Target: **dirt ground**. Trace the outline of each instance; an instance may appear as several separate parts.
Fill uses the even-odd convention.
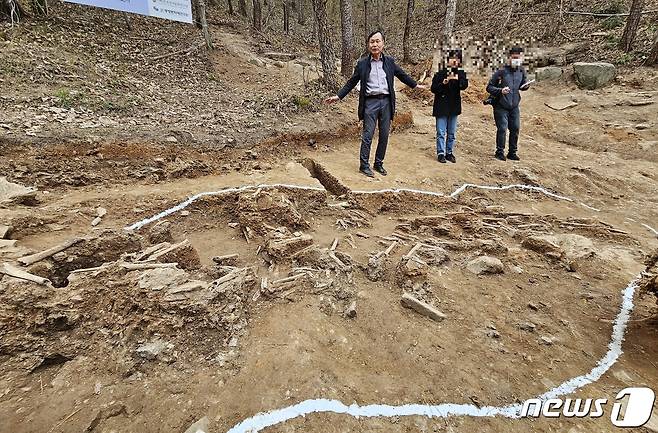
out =
[[[95,139],[88,142],[39,144],[15,139],[2,141],[0,164],[9,181],[39,189],[1,203],[0,224],[12,227],[0,249],[1,261],[49,280],[52,286],[4,276],[0,280],[0,432],[181,432],[206,415],[210,432],[224,432],[253,415],[314,398],[338,399],[346,404],[457,403],[502,406],[532,398],[573,377],[589,372],[606,352],[624,288],[645,268],[645,260],[658,246],[658,158],[658,71],[642,69],[626,72],[616,84],[597,91],[583,91],[566,82],[538,85],[523,95],[520,162],[494,160],[492,111],[472,97],[459,120],[457,164],[440,164],[435,160],[434,125],[426,95],[399,93],[399,113],[407,113],[391,137],[385,164],[390,175],[369,179],[358,173],[359,130],[355,123],[355,98],[301,116],[298,125],[264,138],[248,149],[145,139]],[[579,420],[397,417],[356,419],[346,415],[316,414],[271,427],[269,431],[613,432],[609,417]],[[576,392],[577,398],[610,398],[629,385],[658,388],[658,358],[655,298],[638,294],[619,360],[600,380]],[[200,197],[186,207],[131,231],[126,228],[201,193],[239,187],[277,184],[313,187],[257,187]],[[540,186],[574,201],[555,199],[535,191],[469,189],[453,199],[448,195],[463,184]],[[405,292],[441,311],[446,317],[436,322],[400,304]],[[18,259],[77,238],[76,244],[36,262],[21,267]],[[579,105],[555,112],[544,103],[567,94]],[[292,79],[276,66],[266,74],[273,88]],[[363,193],[400,187],[443,193],[444,197],[401,192]],[[472,262],[482,256],[490,257],[490,266],[480,273]],[[658,431],[658,414],[646,426],[628,431]],[[472,78],[473,95],[481,93],[484,78]],[[247,56],[250,50],[236,41],[231,45]]]

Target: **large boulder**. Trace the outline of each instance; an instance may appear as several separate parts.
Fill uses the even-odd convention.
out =
[[[573,64],[576,80],[579,86],[592,90],[605,86],[615,78],[616,74],[616,69],[614,65],[609,63],[601,62],[588,63],[584,62],[578,62]]]
[[[546,81],[550,81],[559,79],[563,73],[562,67],[548,66],[547,67],[539,68],[535,71],[535,78],[537,82]]]

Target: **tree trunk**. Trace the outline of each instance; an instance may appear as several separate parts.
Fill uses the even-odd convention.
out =
[[[444,27],[444,38],[446,42],[449,40],[453,33],[455,22],[456,16],[456,12],[457,0],[447,0],[445,20]]]
[[[227,0],[229,12],[230,15],[234,15],[234,11],[233,4],[232,0]]]
[[[352,5],[351,0],[340,0],[341,14],[342,40],[341,75],[349,77],[352,71],[352,64],[354,56],[354,43],[353,28]]]
[[[314,12],[318,29],[318,39],[320,47],[320,58],[323,70],[324,82],[329,90],[334,91],[338,91],[338,81],[335,66],[335,54],[331,39],[326,10],[327,0],[312,0]]]
[[[262,16],[261,5],[260,0],[253,0],[253,27],[258,31],[262,31]]]
[[[290,29],[289,24],[289,7],[288,0],[283,0],[282,5],[283,3],[283,27],[285,34],[289,34]]]
[[[241,16],[246,17],[247,17],[246,0],[238,0],[238,11]]]
[[[25,11],[21,5],[18,0],[0,0],[0,14],[3,14],[7,16],[12,24],[18,24],[25,15]]]
[[[623,35],[620,42],[620,48],[627,52],[631,51],[641,19],[641,15],[644,5],[644,0],[632,0],[631,9],[626,24]]]
[[[47,0],[33,0],[33,10],[36,15],[42,15],[44,16],[48,14],[48,7]]]
[[[411,30],[415,4],[415,0],[408,0],[406,17],[403,38],[403,62],[411,63],[413,62],[412,57],[410,44]]]
[[[384,0],[376,0],[376,22],[375,29],[384,31]]]
[[[197,0],[198,4],[197,5],[198,9],[197,10],[200,23],[201,27],[207,47],[210,51],[213,47],[209,32],[207,19],[206,16],[206,7],[205,0]]]
[[[658,30],[656,30],[656,31],[653,44],[652,49],[649,55],[645,61],[645,64],[650,66],[654,66],[658,65]]]
[[[298,24],[301,25],[305,25],[306,23],[306,18],[304,8],[304,0],[297,0],[297,4],[296,9],[297,7]]]
[[[364,31],[365,35],[364,36],[366,45],[366,49],[368,45],[368,37],[371,31],[370,24],[369,16],[370,12],[369,7],[369,0],[364,0]]]

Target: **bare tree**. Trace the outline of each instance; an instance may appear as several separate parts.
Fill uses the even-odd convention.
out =
[[[24,9],[18,0],[0,0],[0,14],[6,15],[11,23],[15,24],[19,23],[25,14],[25,10]]]
[[[407,7],[407,11],[406,15],[404,32],[403,37],[403,61],[409,63],[413,63],[411,52],[410,44],[411,30],[415,5],[415,0],[408,0]]]
[[[364,2],[364,29],[365,37],[364,35],[366,45],[367,47],[368,41],[368,37],[370,33],[371,29],[370,25],[370,19],[369,0],[363,0]]]
[[[338,91],[338,79],[335,67],[335,54],[331,39],[327,16],[327,0],[312,0],[313,7],[318,30],[318,39],[320,47],[320,58],[323,70],[324,82],[327,87],[332,91]]]
[[[298,24],[301,25],[305,25],[306,23],[306,18],[304,8],[304,0],[297,0],[296,6],[298,19]]]
[[[252,0],[253,9],[253,25],[254,29],[258,31],[262,31],[262,12],[260,0]]]
[[[354,56],[354,41],[353,28],[352,5],[351,0],[340,0],[341,14],[342,40],[341,75],[348,76],[351,74],[352,64]]]
[[[235,10],[234,12],[233,1],[231,0],[227,0],[229,10],[229,14],[232,15],[234,15]]]
[[[246,4],[246,0],[238,0],[238,11],[241,16],[246,17],[247,17],[247,11]]]
[[[654,65],[658,65],[658,30],[656,30],[656,31],[653,44],[652,49],[649,55],[645,61],[645,64],[648,65],[652,66]]]
[[[457,0],[447,0],[446,8],[446,12],[444,26],[444,37],[447,42],[452,35],[454,28],[456,16],[456,12]]]
[[[288,0],[284,0],[282,1],[283,11],[283,22],[284,32],[289,35],[290,30],[289,19],[289,15],[290,5],[288,4]]]
[[[206,44],[208,49],[213,49],[212,41],[209,33],[208,24],[206,16],[206,7],[205,0],[196,0],[197,6],[196,10],[198,14],[198,22],[202,30]]]
[[[47,15],[48,13],[48,5],[47,0],[32,0],[33,8],[34,13],[38,15]]]
[[[375,28],[379,30],[383,30],[384,28],[384,0],[376,0],[376,23]]]
[[[620,43],[620,48],[627,52],[631,51],[641,19],[641,15],[644,5],[644,0],[632,0],[630,13],[627,19],[625,28]]]

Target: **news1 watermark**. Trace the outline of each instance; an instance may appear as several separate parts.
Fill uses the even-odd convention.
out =
[[[563,417],[568,418],[599,418],[605,415],[609,408],[610,420],[614,426],[625,428],[640,427],[647,423],[651,416],[656,395],[652,389],[644,387],[631,387],[621,390],[617,395],[611,407],[607,398],[589,399],[554,398],[545,400],[537,399],[530,399],[525,401],[522,408],[521,417],[540,418],[538,417],[555,418]]]

